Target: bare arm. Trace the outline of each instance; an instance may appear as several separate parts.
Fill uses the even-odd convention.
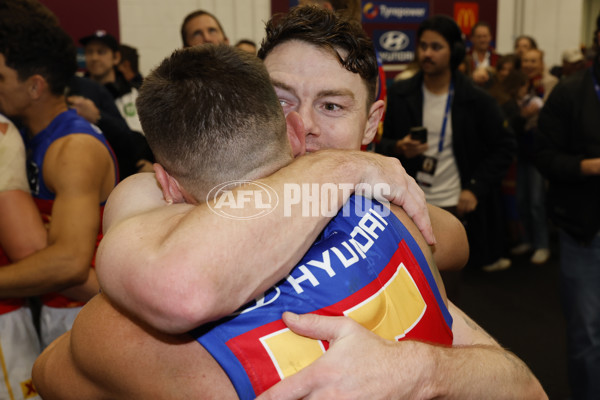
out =
[[[259,219],[229,219],[213,213],[206,205],[174,204],[167,206],[161,201],[155,184],[144,183],[146,198],[140,198],[139,181],[144,177],[129,182],[133,190],[119,186],[112,195],[106,210],[105,222],[107,230],[97,256],[97,271],[103,291],[117,304],[158,329],[173,333],[183,332],[232,312],[246,302],[263,292],[287,274],[308,248],[330,219],[321,215],[303,215],[301,205],[292,208],[290,217],[283,206],[276,207],[273,212]],[[285,194],[285,183],[299,183],[320,184],[338,182],[354,185],[364,182],[374,184],[385,180],[392,184],[391,201],[405,205],[416,221],[429,228],[424,229],[432,239],[432,235],[422,193],[411,178],[407,177],[397,160],[363,152],[328,151],[301,157],[272,176],[259,180],[279,194],[282,201]],[[332,191],[330,200],[338,209],[351,194],[351,190]],[[250,206],[239,210],[229,210],[240,217],[246,212],[251,213],[257,211]],[[124,205],[124,212],[114,211]],[[136,208],[140,208],[143,213],[136,215]]]
[[[11,191],[0,192],[0,246],[10,260],[19,260],[46,246],[46,232],[37,208],[29,193],[19,190],[9,190]]]
[[[464,267],[468,260],[469,252],[469,247],[465,229],[460,221],[450,213],[438,207],[428,204],[428,208],[434,234],[438,242],[431,247],[435,264],[439,270],[459,270]]]
[[[112,184],[107,176],[111,172],[106,172],[111,162],[109,153],[97,140],[85,135],[70,135],[53,143],[46,155],[43,168],[44,176],[48,185],[56,194],[49,230],[47,247],[17,262],[0,269],[0,297],[20,297],[37,295],[66,288],[84,282],[87,278],[94,250],[99,224],[99,204],[103,196],[107,196]]]

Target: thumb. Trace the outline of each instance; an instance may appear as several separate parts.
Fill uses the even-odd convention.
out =
[[[347,317],[342,317],[324,316],[311,313],[300,315],[290,312],[285,312],[282,317],[284,322],[290,330],[297,334],[314,339],[332,342],[346,335],[349,331],[353,321]]]

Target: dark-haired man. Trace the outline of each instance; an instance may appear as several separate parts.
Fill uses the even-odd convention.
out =
[[[183,47],[190,47],[206,43],[217,44],[229,44],[229,40],[226,35],[218,19],[212,14],[203,10],[197,10],[187,15],[181,25],[181,35]]]
[[[64,92],[68,82],[76,70],[75,47],[71,39],[58,25],[53,15],[36,1],[9,0],[0,5],[0,110],[8,116],[19,120],[28,152],[28,170],[30,187],[38,208],[48,224],[48,240],[47,247],[10,265],[0,268],[0,297],[25,297],[43,295],[43,307],[41,313],[41,328],[42,344],[46,345],[70,328],[72,322],[83,303],[76,300],[86,300],[98,291],[97,283],[79,297],[66,297],[55,292],[81,284],[87,281],[100,229],[102,205],[117,182],[115,162],[108,144],[100,132],[67,106]]]
[[[428,202],[448,210],[466,221],[471,251],[470,265],[489,270],[498,270],[510,267],[511,260],[503,257],[504,247],[502,233],[495,236],[490,232],[502,232],[502,222],[497,220],[501,214],[500,193],[500,183],[514,155],[516,144],[513,133],[506,128],[501,110],[493,98],[475,85],[457,69],[464,57],[465,51],[460,29],[449,16],[433,16],[422,23],[417,32],[419,73],[413,78],[395,83],[388,93],[388,102],[383,135],[378,151],[399,158],[411,176],[415,178],[425,192]],[[411,128],[425,127],[428,135],[423,143],[410,134]]]
[[[127,275],[115,276],[106,270],[106,287],[109,297],[112,295],[118,302],[119,307],[129,305],[129,310],[164,331],[171,329],[172,332],[184,330],[189,326],[194,326],[204,321],[209,321],[217,317],[225,310],[235,308],[244,299],[249,299],[248,295],[261,293],[268,284],[267,280],[274,284],[278,277],[283,277],[288,270],[290,258],[294,258],[297,251],[298,240],[288,242],[288,236],[292,228],[289,223],[299,224],[293,232],[303,238],[312,237],[300,233],[306,231],[306,226],[313,226],[310,218],[292,218],[287,223],[283,217],[274,218],[268,217],[269,223],[262,224],[268,227],[268,232],[264,232],[264,227],[253,226],[247,222],[243,222],[252,238],[253,239],[240,241],[233,239],[233,235],[240,237],[239,223],[233,224],[227,220],[222,220],[218,225],[208,224],[199,232],[192,230],[194,224],[183,223],[187,218],[179,220],[184,216],[173,207],[170,212],[175,214],[169,223],[177,222],[178,228],[187,228],[182,231],[183,236],[176,240],[160,240],[159,243],[164,243],[168,247],[162,247],[166,252],[160,251],[160,258],[169,254],[171,249],[177,251],[173,254],[181,261],[176,263],[165,262],[151,256],[154,261],[149,264],[144,264],[143,268],[134,273],[130,277],[135,279],[127,279]],[[327,139],[328,131],[322,127],[332,128],[334,124],[330,120],[341,119],[363,121],[360,129],[347,125],[351,129],[348,134],[350,138],[339,136],[347,146],[358,146],[365,138],[373,135],[376,128],[377,118],[369,118],[368,110],[378,109],[379,105],[368,106],[368,99],[374,97],[374,87],[377,75],[377,66],[372,53],[367,67],[358,67],[362,72],[366,71],[364,82],[360,76],[339,66],[337,57],[331,48],[327,49],[326,43],[322,39],[323,35],[315,32],[313,39],[319,41],[323,47],[317,44],[310,48],[303,47],[303,50],[311,50],[312,54],[307,54],[307,63],[315,63],[315,55],[326,58],[325,64],[332,63],[337,66],[339,74],[354,74],[353,79],[346,84],[336,80],[320,89],[309,84],[305,86],[302,83],[302,69],[291,71],[290,75],[286,75],[283,71],[277,70],[274,66],[283,64],[283,58],[277,58],[275,53],[280,50],[279,46],[284,46],[301,43],[305,40],[298,38],[290,39],[288,43],[284,41],[276,45],[273,41],[270,49],[274,58],[269,61],[271,55],[267,54],[266,64],[271,71],[278,71],[282,73],[272,75],[272,80],[279,83],[279,101],[283,102],[289,112],[288,117],[290,128],[299,129],[305,135],[295,136],[297,138],[305,137],[311,141],[308,147],[315,149],[329,142],[335,144],[335,140]],[[470,347],[466,350],[452,349],[442,349],[438,351],[443,352],[447,350],[460,352],[453,358],[430,358],[425,356],[431,351],[437,352],[434,347],[414,342],[408,342],[404,345],[394,347],[392,343],[370,335],[364,336],[362,332],[358,332],[354,329],[344,329],[346,334],[351,333],[346,339],[352,342],[358,337],[366,339],[361,344],[368,345],[370,349],[385,349],[383,353],[378,350],[378,354],[382,355],[389,351],[389,356],[396,360],[402,359],[405,366],[411,373],[401,378],[402,374],[398,369],[398,381],[388,382],[391,375],[387,373],[374,372],[360,377],[379,387],[382,379],[388,384],[386,389],[381,388],[381,396],[388,396],[387,388],[393,390],[404,386],[404,392],[398,391],[396,395],[401,399],[403,393],[407,396],[415,395],[424,388],[431,388],[432,392],[428,395],[435,395],[437,390],[446,390],[450,379],[444,378],[439,387],[434,382],[427,379],[429,385],[420,385],[422,376],[417,372],[421,368],[429,369],[427,360],[440,362],[444,359],[449,362],[453,359],[462,363],[466,360],[472,362],[476,370],[480,370],[483,361],[486,373],[494,373],[490,369],[497,368],[506,372],[499,375],[499,381],[501,386],[508,390],[518,393],[528,398],[527,392],[540,394],[540,390],[538,382],[527,372],[527,368],[515,358],[503,352],[493,340],[468,326],[465,322],[469,319],[455,309],[456,316],[453,328],[455,335],[455,344],[470,344],[477,343],[490,345],[490,347]],[[143,347],[147,351],[156,345],[158,341],[168,339],[168,343],[174,344],[173,352],[165,351],[158,353],[152,352],[151,360],[158,356],[163,360],[161,365],[150,366],[139,371],[144,376],[152,375],[154,380],[149,383],[152,387],[147,389],[165,390],[174,386],[180,390],[174,393],[181,393],[185,389],[190,389],[193,393],[194,389],[188,385],[176,384],[175,378],[189,380],[197,390],[201,388],[203,394],[210,396],[209,391],[220,385],[220,396],[226,398],[232,392],[225,392],[224,387],[230,387],[223,378],[222,372],[215,375],[214,369],[216,365],[212,359],[208,359],[206,366],[210,369],[204,372],[204,379],[195,379],[187,374],[182,374],[183,370],[191,369],[187,367],[181,368],[182,363],[194,363],[199,361],[195,355],[199,351],[199,346],[195,348],[189,346],[189,338],[187,341],[163,335],[151,329],[153,337],[143,341],[135,340],[129,341]],[[272,177],[262,182],[271,182],[276,189],[281,185],[281,177],[287,175],[283,182],[295,181],[293,177],[299,170],[317,167],[314,171],[321,171],[320,175],[308,174],[307,178],[319,181],[322,177],[323,171],[327,174],[333,174],[328,179],[345,170],[346,178],[352,180],[352,174],[357,166],[355,162],[359,162],[365,157],[374,157],[363,153],[353,153],[356,158],[352,164],[339,164],[341,153],[326,151],[305,157],[301,157],[288,167],[283,168],[278,174],[279,178]],[[153,194],[139,193],[136,201],[125,201],[131,198],[126,193],[132,189],[116,190],[111,204],[122,204],[124,209],[117,211],[107,210],[107,223],[112,224],[115,217],[121,214],[120,219],[131,216],[130,222],[134,222],[134,215],[145,209],[150,211],[150,204],[158,200],[158,204],[162,204],[162,193],[151,185]],[[132,271],[131,267],[136,267],[130,262],[139,254],[151,255],[145,251],[141,252],[128,250],[129,254],[113,247],[119,243],[125,243],[116,239],[124,235],[131,238],[138,237],[137,233],[132,236],[128,229],[135,225],[121,223],[107,233],[108,240],[104,245],[118,251],[101,253],[100,262],[103,257],[111,258],[114,262],[114,256],[118,254],[121,259],[117,264]],[[106,383],[117,384],[118,390],[129,390],[125,387],[133,382],[125,380],[116,372],[111,373],[109,377],[101,372],[105,367],[96,362],[89,362],[79,357],[68,355],[66,362],[69,363],[69,357],[75,357],[74,361],[79,364],[79,368],[84,367],[87,371],[86,375],[87,379],[92,376],[104,377],[91,386],[95,388],[100,387],[112,387]],[[163,174],[161,181],[163,188],[167,188],[165,194],[167,199],[175,200],[192,199],[198,195],[202,196],[201,192],[190,193],[186,190],[180,190],[186,187],[186,182],[196,182],[191,178],[187,178],[178,185]],[[472,381],[453,382],[453,390],[464,391],[463,393],[472,393],[474,397],[480,398],[482,392],[488,393],[486,388],[470,387],[481,381],[480,377],[471,377],[467,375]],[[373,48],[369,40],[360,29],[356,31],[350,30],[354,35],[348,35],[348,26],[341,22],[342,27],[337,26],[337,30],[344,27],[336,35],[332,35],[331,39],[337,38],[343,41],[350,37],[360,37],[360,47]],[[229,262],[222,262],[224,254],[219,251],[209,251],[211,257],[204,256],[198,248],[207,246],[211,249],[217,248],[225,237],[228,242],[235,241],[236,246],[230,247],[226,255]],[[312,379],[300,381],[291,376],[292,391],[287,394],[295,394],[302,397],[297,386],[299,384],[306,388],[313,388],[320,383]],[[87,329],[98,329],[88,318],[87,327],[80,330],[74,330],[71,336],[71,343],[75,340],[85,340]],[[143,332],[139,324],[124,331],[114,332],[114,328],[103,333],[111,335],[123,333],[135,337]],[[51,352],[47,352],[38,365],[40,372],[52,370]],[[297,116],[289,107],[296,108],[299,113],[311,117],[308,122],[310,127],[304,129],[301,124],[297,125]],[[323,22],[327,21],[334,24],[339,22],[331,13],[312,15],[318,21]],[[95,351],[104,354],[114,347],[107,343],[94,341]],[[100,304],[106,300],[99,300],[88,306],[91,311],[85,315],[91,316],[101,311],[104,306]],[[194,211],[195,217],[193,221],[198,224],[201,218],[206,218],[211,216],[208,211],[201,212],[202,206],[197,206]],[[265,254],[262,247],[255,248],[254,244],[256,240],[264,240],[270,241],[269,251],[273,254]],[[190,250],[198,251],[202,261],[202,267],[193,261],[196,257],[181,256],[184,249],[187,254]],[[55,354],[61,351],[68,354],[69,340],[66,336],[55,350]],[[176,357],[180,357],[179,368],[172,368],[168,356],[172,354],[177,351]],[[166,382],[158,380],[158,377],[163,376],[160,372],[161,368],[165,368],[171,371],[168,376],[172,378]],[[197,108],[193,108],[192,116],[194,121],[206,117],[207,113],[198,113]],[[331,353],[332,349],[342,349],[336,341],[330,341],[333,345],[330,350],[322,360],[332,360],[327,355]],[[311,17],[311,12],[306,15],[299,11],[300,15],[292,13],[290,18],[299,18],[298,23],[304,17]],[[185,152],[184,160],[197,153],[191,148]],[[453,232],[457,225],[451,223],[449,229],[439,228],[447,233]],[[281,91],[282,87],[297,97],[285,97]],[[167,168],[173,171],[174,167],[179,169],[185,167],[171,161],[171,166]],[[143,218],[137,221],[152,224],[159,221]],[[454,254],[448,253],[446,255],[460,258],[464,256],[460,250]],[[74,351],[79,348],[90,350],[89,346],[72,345],[71,347]],[[207,160],[204,168],[219,168]],[[232,102],[228,101],[227,106],[232,107],[236,110],[242,109]],[[365,381],[352,374],[347,377],[365,383]],[[312,330],[294,324],[295,329],[304,329],[307,333]],[[281,254],[279,246],[285,242],[285,253]],[[344,320],[336,320],[336,325],[344,325],[348,322]],[[147,228],[139,227],[142,229],[133,229],[138,232],[150,232]],[[277,242],[273,242],[272,232],[277,232]],[[446,371],[459,373],[452,368],[442,367]],[[356,390],[356,385],[343,385],[352,390]],[[232,226],[238,226],[238,229],[224,233]],[[498,397],[506,395],[494,388],[493,393],[498,392]],[[453,239],[458,239],[456,235],[449,240],[444,242],[450,245]],[[321,373],[325,372],[321,363],[317,370]],[[256,269],[245,270],[256,262]],[[348,63],[348,68],[357,68],[356,64]],[[273,269],[273,267],[283,262],[284,265],[280,268]],[[145,310],[134,309],[142,303]],[[235,162],[247,162],[245,156]],[[250,122],[255,124],[255,118],[245,118]],[[246,212],[251,206],[238,211],[238,213]],[[165,229],[165,233],[174,232],[161,224]],[[109,314],[107,319],[113,319],[115,312]],[[428,250],[421,243],[421,248],[426,254]],[[130,355],[136,354],[136,349],[132,347]],[[231,266],[232,260],[245,260],[241,263],[237,261]],[[422,361],[424,366],[415,369],[415,363],[419,366]],[[243,396],[250,396],[252,392],[243,392]],[[182,290],[173,291],[173,284]],[[215,114],[211,116],[211,120],[218,121]],[[334,354],[338,355],[344,350],[335,350]],[[265,387],[257,387],[257,392],[263,391]],[[203,234],[208,229],[212,228],[209,235]],[[379,364],[381,359],[375,356],[374,360]],[[278,55],[286,54],[285,47]],[[245,86],[247,82],[240,82],[239,87]],[[286,389],[279,389],[279,393],[286,393]],[[307,28],[299,26],[304,24],[295,25],[301,30]],[[178,76],[179,72],[173,71],[173,77]],[[221,174],[224,172],[216,169],[215,174]],[[238,61],[234,65],[240,66],[244,64]],[[214,64],[222,67],[224,63],[220,62]],[[302,374],[304,378],[315,375]],[[136,304],[132,304],[131,300],[135,297]],[[115,356],[114,361],[119,361],[119,356]],[[202,385],[210,381],[211,385],[207,386]],[[228,133],[222,139],[227,141]],[[262,150],[264,143],[257,147]],[[236,268],[230,273],[228,272],[230,268]],[[343,165],[354,166],[348,169]],[[147,290],[149,286],[153,287],[152,291]],[[156,303],[153,297],[161,300]],[[436,260],[441,255],[437,252]],[[373,392],[367,387],[366,392]],[[270,25],[269,29],[277,29]],[[196,273],[204,271],[200,276]],[[257,272],[262,270],[263,276]],[[246,373],[238,370],[238,373],[244,374]],[[197,60],[202,57],[192,57]],[[423,358],[415,356],[422,354]],[[395,364],[390,360],[390,366]],[[237,72],[234,76],[241,76]],[[453,260],[460,264],[460,260]],[[290,318],[285,321],[291,323]],[[76,338],[75,331],[79,331]],[[192,104],[188,107],[197,107]],[[173,151],[179,154],[174,147]],[[171,104],[170,108],[177,106]],[[340,47],[341,52],[345,47]],[[256,101],[249,104],[255,105]],[[122,185],[121,189],[128,186]],[[44,379],[42,374],[39,379]],[[202,70],[208,70],[205,66]],[[360,77],[354,80],[354,76]],[[181,282],[175,283],[181,278]],[[236,377],[231,376],[232,381]],[[142,387],[146,390],[146,384]],[[308,28],[309,37],[311,32]],[[365,84],[368,79],[369,85]],[[258,292],[254,291],[257,286]],[[152,113],[156,114],[153,108]],[[258,174],[262,173],[257,169]],[[201,225],[195,228],[200,229]],[[440,257],[442,260],[447,257]],[[191,71],[188,67],[186,71]],[[216,137],[221,138],[221,134]],[[194,243],[190,246],[190,241]],[[171,243],[176,247],[171,247]],[[249,251],[247,246],[251,246]],[[223,276],[228,278],[223,280]],[[324,324],[322,320],[319,324]],[[341,390],[341,386],[336,386]],[[363,364],[365,360],[361,359]],[[368,367],[369,364],[362,367]],[[385,173],[394,171],[390,170]],[[265,280],[266,276],[270,277]],[[371,171],[370,167],[367,171]],[[141,177],[137,179],[145,179]],[[341,363],[338,367],[342,367]]]
[[[304,154],[304,131],[298,114],[291,113],[286,120],[262,62],[253,56],[226,46],[200,46],[176,52],[147,77],[140,95],[140,111],[149,140],[164,168],[157,165],[156,174],[161,190],[152,175],[137,175],[114,190],[105,214],[106,235],[98,255],[98,267],[114,262],[130,269],[129,260],[149,256],[145,275],[154,288],[151,297],[164,292],[167,308],[180,301],[179,309],[193,311],[194,322],[173,318],[173,324],[162,329],[178,333],[229,312],[269,288],[306,251],[328,218],[318,214],[297,218],[286,218],[281,206],[259,224],[286,230],[276,240],[287,244],[257,249],[254,240],[236,241],[242,231],[259,233],[259,225],[243,218],[248,209],[227,208],[230,214],[241,218],[231,221],[200,206],[212,187],[227,179],[255,179],[281,168],[278,174],[258,181],[278,192],[301,171],[313,172],[301,182],[324,185],[331,178],[354,184],[379,182],[384,173],[396,182],[396,162],[370,153],[326,152],[303,157],[289,166],[294,155]],[[197,396],[235,398],[236,393],[224,372],[236,383],[237,396],[250,399],[281,378],[266,372],[270,364],[250,352],[251,369],[264,368],[265,373],[256,381],[249,372],[236,371],[219,351],[218,335],[197,343],[189,335],[166,335],[118,312],[103,294],[86,305],[70,334],[62,337],[40,357],[35,369],[35,382],[45,399],[94,398],[188,398]],[[284,308],[263,314],[270,307],[249,307],[244,315],[264,323],[267,316],[282,328],[281,314],[291,298],[304,309],[317,307],[339,315],[344,306],[330,298],[338,281],[338,294],[349,298],[346,302],[365,300],[383,290],[383,298],[407,285],[420,301],[406,300],[404,317],[389,320],[389,301],[373,302],[382,312],[371,316],[382,323],[383,333],[404,332],[408,338],[416,333],[431,340],[448,345],[452,342],[448,313],[429,266],[434,264],[424,239],[403,211],[395,209],[400,217],[383,217],[384,208],[369,206],[363,216],[350,222],[340,213],[338,225],[329,227],[310,257],[326,257],[320,251],[332,251],[322,263],[322,272],[307,272],[320,281],[320,298],[290,293],[281,296]],[[157,274],[188,280],[189,287],[179,291]],[[337,210],[348,197],[350,191],[335,191],[330,200]],[[397,262],[366,268],[369,263],[396,252]],[[225,236],[237,244],[226,253],[207,254],[224,243]],[[460,247],[462,227],[457,223],[445,225]],[[373,233],[365,243],[363,236],[354,239],[353,223]],[[398,242],[381,254],[381,243],[393,240],[404,239],[405,247]],[[273,263],[264,263],[265,253],[279,254],[282,259]],[[312,294],[311,284],[298,277],[296,283]],[[413,325],[430,325],[434,329],[412,332]],[[170,100],[181,96],[193,100],[182,105]],[[259,344],[254,351],[260,352],[260,341],[248,337],[241,342]],[[240,380],[259,384],[252,389],[238,385]],[[462,262],[465,251],[464,243],[454,262]],[[116,282],[121,285],[136,284],[146,279],[139,275],[134,282]],[[243,256],[246,260],[244,268],[231,260]],[[204,304],[203,310],[191,310],[187,304]],[[131,230],[141,229],[149,234],[130,236]],[[116,293],[113,278],[107,287],[109,293]],[[230,158],[226,169],[219,163],[226,155]],[[406,304],[421,307],[417,313],[410,312]],[[121,247],[124,237],[129,237],[126,253]],[[253,264],[272,277],[265,280]],[[385,278],[379,271],[398,270]],[[296,361],[296,370],[310,360]],[[136,358],[136,369],[126,366]],[[355,215],[354,207],[347,208],[351,218]],[[353,286],[351,290],[344,289],[343,281]],[[138,246],[153,247],[139,253]],[[302,231],[309,239],[297,240]],[[177,204],[166,204],[165,198],[174,200]],[[143,347],[146,358],[137,356]],[[365,266],[351,266],[360,260]],[[388,280],[392,288],[381,287]],[[273,323],[263,328],[273,331]],[[213,357],[223,364],[219,369]],[[300,266],[300,276],[307,269]],[[269,234],[264,240],[274,240]]]

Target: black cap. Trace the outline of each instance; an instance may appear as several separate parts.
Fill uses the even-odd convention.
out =
[[[115,37],[103,30],[97,30],[92,34],[88,36],[82,38],[78,41],[85,47],[89,42],[94,41],[99,41],[103,43],[109,47],[114,52],[118,51],[119,47],[118,42]]]

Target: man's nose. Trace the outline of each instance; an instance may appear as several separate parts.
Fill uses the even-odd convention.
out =
[[[305,136],[312,135],[319,135],[320,131],[317,124],[315,120],[315,114],[314,116],[315,111],[313,107],[308,105],[302,105],[298,110],[305,128]]]

